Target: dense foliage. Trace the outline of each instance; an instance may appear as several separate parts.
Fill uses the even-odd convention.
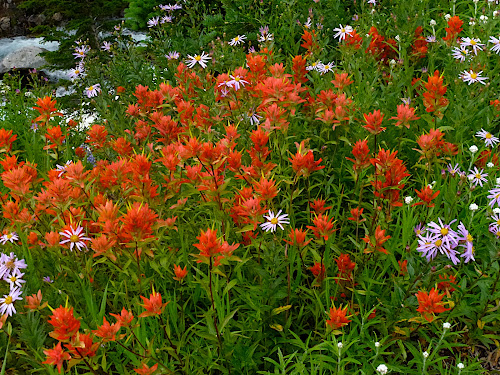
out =
[[[493,1],[363,1],[354,3],[335,1],[224,2],[220,12],[209,3],[189,1],[137,10],[136,17],[148,13],[149,38],[141,46],[127,38],[121,24],[96,46],[82,40],[72,47],[75,64],[69,75],[75,93],[56,101],[47,85],[35,80],[30,91],[16,87],[15,76],[4,81],[5,117],[0,131],[2,228],[0,270],[4,298],[0,299],[0,351],[5,350],[4,370],[107,374],[389,374],[477,374],[497,370],[498,332],[500,207],[499,140],[500,7]]]

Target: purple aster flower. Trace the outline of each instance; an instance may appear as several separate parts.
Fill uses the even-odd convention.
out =
[[[432,222],[428,224],[429,232],[438,235],[444,244],[446,248],[454,249],[458,244],[458,234],[449,226],[456,221],[456,219],[451,221],[449,224],[444,224],[440,218],[437,219],[439,223]]]
[[[467,263],[471,260],[475,261],[473,254],[474,254],[473,238],[463,224],[461,222],[458,226],[458,232],[460,236],[459,241],[463,242],[460,246],[464,247],[465,249],[464,253],[460,256],[465,258],[465,263]]]
[[[489,205],[493,208],[496,202],[496,204],[500,205],[500,188],[498,185],[493,189],[489,190],[489,194],[491,194],[486,197],[489,199],[490,199]]]

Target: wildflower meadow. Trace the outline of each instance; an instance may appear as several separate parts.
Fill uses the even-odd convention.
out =
[[[70,95],[55,97],[55,86],[31,72],[30,85],[23,85],[15,72],[5,75],[0,87],[2,99],[0,126],[0,253],[0,352],[3,359],[0,375],[7,374],[454,374],[493,374],[500,370],[500,157],[500,9],[499,0],[356,0],[184,1],[169,4],[151,1],[136,24],[143,24],[148,37],[137,43],[125,31],[128,20],[116,21],[111,32],[100,34],[99,45],[80,34],[71,50],[72,68],[62,82]]]

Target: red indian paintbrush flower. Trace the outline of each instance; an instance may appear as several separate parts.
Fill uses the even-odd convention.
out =
[[[158,368],[158,364],[156,364],[150,367],[145,364],[146,363],[141,363],[142,367],[140,368],[134,369],[135,372],[142,375],[150,375],[154,373],[157,369]]]
[[[111,316],[115,317],[117,321],[120,325],[122,327],[128,327],[131,323],[134,318],[134,315],[130,312],[123,308],[120,314],[121,315],[110,313]]]
[[[315,262],[313,266],[308,268],[312,273],[315,277],[317,282],[320,283],[323,281],[326,275],[326,269],[323,263],[317,262]]]
[[[444,29],[447,31],[447,35],[443,38],[447,43],[449,45],[454,42],[457,38],[459,33],[463,30],[461,26],[463,25],[463,21],[457,16],[452,16],[448,21],[448,27]]]
[[[337,329],[342,327],[348,324],[348,323],[352,321],[350,320],[346,317],[347,311],[347,306],[343,309],[334,306],[330,308],[329,314],[329,318],[331,318],[326,321],[326,324],[330,326],[333,329]]]
[[[41,114],[33,121],[38,122],[42,122],[46,125],[52,116],[62,116],[62,113],[58,112],[55,106],[57,102],[47,95],[43,98],[39,98],[36,103],[37,107],[35,106],[32,108],[36,110]]]
[[[353,167],[354,171],[365,168],[370,165],[370,159],[369,155],[370,153],[368,145],[368,140],[366,139],[364,140],[358,140],[353,147],[352,152],[354,159],[350,158],[346,158],[354,163]]]
[[[284,240],[284,241],[293,246],[304,247],[311,242],[311,239],[310,239],[306,241],[306,237],[307,231],[305,231],[301,229],[295,228],[297,229],[291,229],[289,236],[290,240]]]
[[[451,309],[443,307],[444,303],[441,299],[445,296],[444,292],[441,296],[438,292],[434,287],[430,292],[419,291],[416,295],[419,304],[419,308],[417,310],[427,321],[432,322],[434,318],[434,314],[444,312]]]
[[[74,317],[73,312],[73,308],[61,307],[54,309],[48,321],[54,328],[53,332],[50,333],[50,336],[60,341],[65,341],[70,339],[74,337],[78,331],[80,327],[80,321]]]
[[[300,143],[295,143],[297,148],[297,153],[288,159],[292,163],[292,167],[295,172],[297,177],[303,176],[307,178],[312,172],[325,168],[324,166],[319,166],[322,160],[322,159],[315,161],[314,158],[313,151],[305,149],[305,140]]]
[[[364,253],[368,253],[373,251],[373,249],[388,254],[388,252],[382,245],[392,236],[385,236],[385,230],[382,230],[378,225],[373,236],[372,237],[367,234],[363,239],[364,242],[368,244],[368,246]]]
[[[427,185],[425,188],[423,188],[419,191],[415,189],[415,193],[416,192],[418,197],[423,201],[415,203],[414,202],[413,206],[421,205],[425,205],[424,204],[428,207],[433,207],[436,205],[430,202],[435,199],[439,194],[440,192],[439,190],[435,192],[432,189],[432,188]]]
[[[198,262],[205,262],[213,260],[213,266],[218,266],[223,258],[231,256],[233,251],[239,247],[238,243],[231,245],[229,245],[227,241],[222,242],[221,240],[217,239],[217,230],[207,229],[205,232],[201,231],[201,233],[197,238],[199,241],[199,243],[192,245],[200,250],[200,254],[194,256],[198,257]]]
[[[423,93],[423,103],[426,108],[426,112],[433,112],[439,119],[443,119],[443,115],[442,111],[448,106],[449,102],[444,96],[447,90],[446,86],[443,83],[443,77],[439,75],[439,71],[437,69],[432,76],[431,74],[428,78],[428,82],[424,85],[427,91]]]
[[[13,134],[13,130],[8,131],[2,128],[0,130],[0,152],[10,152],[12,147],[12,143],[17,139],[17,135],[11,135]]]
[[[162,303],[162,298],[161,294],[153,291],[150,295],[149,299],[141,295],[142,300],[144,301],[144,305],[141,305],[147,310],[138,316],[140,317],[145,317],[162,314],[164,307],[171,301],[165,302],[167,303]]]
[[[408,104],[402,104],[397,106],[397,116],[389,118],[392,120],[394,119],[397,120],[395,126],[404,126],[408,128],[409,130],[410,126],[410,121],[414,121],[420,119],[420,117],[415,116],[415,108],[410,107]]]
[[[69,344],[64,344],[73,357],[77,359],[82,358],[87,358],[95,356],[100,344],[99,342],[94,342],[90,334],[82,334],[78,333],[75,337]]]
[[[323,238],[326,242],[330,235],[334,233],[337,229],[333,229],[334,225],[333,218],[329,219],[327,215],[320,214],[313,219],[313,226],[307,226],[307,228],[312,230],[317,239]]]
[[[46,361],[42,362],[44,364],[56,365],[59,373],[61,372],[61,369],[65,360],[70,360],[71,358],[70,354],[64,351],[61,345],[61,341],[56,345],[55,345],[53,349],[48,349],[43,351],[44,353],[47,357]]]
[[[380,110],[376,110],[371,113],[365,114],[364,113],[365,125],[363,127],[368,130],[371,134],[377,135],[386,130],[386,128],[381,126],[384,117],[384,113],[383,115]]]
[[[174,272],[175,276],[174,279],[178,281],[182,281],[187,275],[188,271],[187,270],[187,266],[186,266],[183,268],[180,266],[174,264]]]
[[[119,321],[111,325],[106,319],[105,315],[103,318],[103,324],[96,330],[91,331],[98,337],[102,338],[102,341],[105,342],[112,341],[116,341],[116,335],[119,331],[121,327],[121,326]]]

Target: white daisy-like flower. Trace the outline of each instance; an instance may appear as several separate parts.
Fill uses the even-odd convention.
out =
[[[84,94],[89,98],[96,97],[101,91],[101,89],[100,84],[95,84],[90,86],[85,89]]]
[[[16,287],[22,287],[22,284],[26,282],[27,281],[22,279],[22,278],[25,274],[20,272],[18,269],[15,273],[14,271],[11,275],[5,275],[4,280],[8,282],[10,286],[10,290]]]
[[[477,72],[477,73],[472,70],[468,71],[463,71],[460,77],[460,78],[469,85],[473,83],[478,82],[484,85],[486,84],[484,81],[490,78],[486,77],[481,77],[482,71]]]
[[[18,288],[11,289],[9,294],[4,296],[3,298],[0,298],[0,315],[8,314],[6,315],[11,316],[14,314],[16,314],[16,310],[14,306],[14,302],[18,300],[22,300],[21,296],[22,292],[21,292],[20,288],[16,287]]]
[[[478,147],[474,145],[472,145],[471,147],[470,145],[469,151],[473,154],[474,154],[478,151]]]
[[[326,72],[332,72],[333,70],[334,64],[335,63],[331,62],[326,64],[322,64],[318,67],[318,71],[322,74],[321,75],[328,73]]]
[[[16,232],[10,232],[12,233],[5,234],[0,237],[0,242],[1,244],[5,244],[8,242],[14,243],[15,241],[19,240],[19,238]]]
[[[235,46],[244,43],[246,36],[244,35],[238,35],[232,39],[231,40],[228,44],[232,46]]]
[[[427,36],[425,39],[427,43],[433,43],[437,42],[437,40],[435,36],[433,35],[429,35],[431,36]]]
[[[404,200],[407,205],[409,205],[413,202],[414,198],[410,196],[406,196]]]
[[[487,182],[486,176],[487,178],[488,174],[486,173],[482,173],[485,171],[482,169],[479,171],[476,166],[475,168],[474,166],[474,170],[469,170],[470,174],[468,176],[469,181],[471,181],[476,187],[478,184],[482,187],[483,186],[483,182]]]
[[[288,215],[286,214],[281,215],[282,210],[279,210],[277,214],[275,215],[273,211],[269,210],[269,214],[267,215],[262,215],[268,220],[264,223],[260,224],[261,228],[267,232],[269,231],[273,232],[276,231],[278,225],[282,230],[284,230],[282,223],[283,224],[289,224],[290,222],[288,218]]]
[[[308,71],[319,71],[319,67],[323,65],[321,61],[318,61],[311,63],[311,65],[307,66],[306,69]]]
[[[493,47],[490,48],[490,51],[494,52],[498,54],[500,54],[500,38],[498,38],[491,36],[489,40],[489,42],[493,44]]]
[[[480,129],[482,130],[476,133],[476,137],[478,137],[484,140],[485,144],[489,147],[494,147],[499,141],[500,143],[500,139],[494,136],[489,132],[488,132],[483,129]]]
[[[471,46],[475,55],[477,55],[478,51],[482,51],[483,50],[482,47],[486,45],[480,42],[482,41],[478,38],[472,38],[466,37],[464,38],[463,38],[460,44],[461,48],[463,46]]]
[[[429,357],[429,353],[426,351],[425,350],[422,354],[424,358],[428,358]]]
[[[340,42],[345,39],[348,34],[350,35],[353,31],[353,29],[351,26],[347,25],[345,27],[340,24],[340,27],[334,29],[333,31],[337,33],[334,36],[334,38],[339,38],[339,42]]]
[[[204,52],[203,51],[201,55],[193,55],[195,56],[188,55],[188,59],[186,63],[189,68],[193,68],[197,63],[203,68],[207,68],[207,63],[211,58],[209,55]]]
[[[478,210],[478,208],[479,208],[477,204],[473,203],[472,202],[469,206],[469,209],[474,212]]]
[[[231,80],[230,80],[225,84],[228,86],[234,88],[235,91],[237,91],[246,84],[249,83],[237,74],[236,76],[230,75]]]
[[[467,59],[466,58],[470,55],[470,51],[465,46],[462,46],[458,47],[454,47],[452,51],[452,57],[463,62]]]
[[[465,367],[466,366],[462,363],[458,363],[457,366],[459,369],[464,369]]]
[[[90,241],[91,239],[87,237],[83,231],[83,227],[79,226],[75,229],[71,225],[69,229],[58,233],[66,239],[59,241],[61,245],[68,243],[70,244],[70,251],[73,251],[73,248],[76,246],[78,250],[82,251],[82,249],[87,249],[87,244],[83,241]]]
[[[444,322],[443,325],[443,329],[447,330],[451,328],[451,323],[447,322]]]

